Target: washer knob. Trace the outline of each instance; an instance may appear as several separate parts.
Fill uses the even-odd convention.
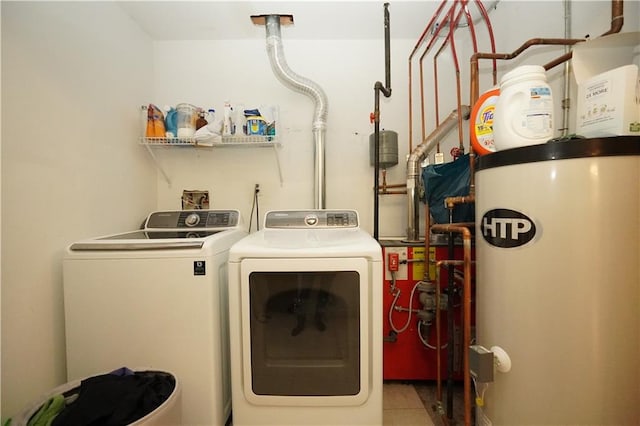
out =
[[[200,221],[200,217],[197,213],[193,213],[188,215],[185,219],[185,225],[189,227],[192,227],[197,225]]]
[[[304,218],[304,220],[305,224],[308,226],[314,226],[318,224],[319,220],[319,219],[316,215],[312,214],[308,215]]]

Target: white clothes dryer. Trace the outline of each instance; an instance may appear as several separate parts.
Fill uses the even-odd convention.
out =
[[[233,422],[234,426],[367,425],[381,425],[383,417],[382,390],[382,251],[377,241],[358,227],[358,214],[352,210],[312,210],[308,211],[271,211],[266,214],[264,229],[246,237],[231,248],[229,258],[229,289]]]
[[[100,237],[74,243],[68,248],[63,263],[67,369],[67,379],[71,380],[122,367],[166,370],[174,372],[182,386],[182,420],[187,425],[224,426],[228,421],[231,408],[228,321],[228,275],[227,264],[229,247],[247,235],[237,210],[154,211],[147,218],[142,230]]]

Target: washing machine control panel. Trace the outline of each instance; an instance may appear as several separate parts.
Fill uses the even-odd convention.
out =
[[[352,210],[296,210],[294,211],[271,211],[267,213],[265,221],[265,228],[279,228],[306,229],[319,228],[323,229],[340,228],[354,228],[358,227],[358,216],[356,211]]]
[[[180,211],[168,211],[154,212],[149,215],[145,224],[145,229],[182,229],[186,228],[199,229],[214,229],[236,227],[239,223],[239,212],[235,210],[184,210]]]

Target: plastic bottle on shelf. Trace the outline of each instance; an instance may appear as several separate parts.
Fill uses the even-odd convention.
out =
[[[209,125],[215,122],[215,109],[211,108],[209,110],[208,108],[206,119]]]
[[[177,113],[176,109],[172,107],[167,105],[164,109],[165,109],[165,134],[167,138],[175,138],[177,135]]]
[[[150,103],[146,108],[144,108],[146,111],[147,119],[146,124],[145,137],[149,138],[154,137],[154,130],[153,115],[153,111]]]
[[[198,117],[196,121],[196,130],[197,130],[207,125],[209,123],[208,122],[205,117],[205,113],[203,109],[199,109],[198,113]]]
[[[235,135],[243,135],[241,136],[247,135],[246,118],[244,114],[244,104],[237,104],[234,109],[235,115],[234,113],[233,123],[235,130]]]
[[[258,109],[252,109],[250,110],[244,110],[244,115],[246,118],[246,135],[265,135],[267,132],[267,124],[265,120]]]
[[[527,65],[518,67],[504,75],[500,83],[500,94],[495,107],[493,126],[494,143],[496,151],[512,148],[544,143],[553,137],[553,100],[550,86],[547,82],[544,67],[535,65]]]
[[[147,110],[147,125],[145,135],[148,138],[164,138],[165,136],[164,114],[162,112],[158,107],[150,103]]]
[[[224,109],[223,132],[223,136],[229,136],[234,134],[234,128],[232,119],[233,109],[230,102],[226,101],[224,104]]]

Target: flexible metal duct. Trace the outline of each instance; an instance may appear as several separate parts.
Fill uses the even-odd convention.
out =
[[[326,209],[325,199],[326,195],[325,182],[325,138],[328,107],[327,98],[323,90],[314,82],[297,74],[290,69],[285,59],[282,45],[280,27],[280,15],[266,15],[266,37],[267,51],[273,72],[282,83],[292,89],[308,96],[314,101],[315,109],[312,129],[313,133],[315,148],[314,168],[315,182],[314,209]]]
[[[431,134],[427,136],[423,142],[412,151],[407,162],[407,188],[408,212],[407,241],[420,241],[419,227],[418,223],[419,217],[419,193],[418,189],[421,170],[421,164],[424,159],[433,149],[440,140],[444,138],[448,132],[457,127],[459,121],[458,117],[459,112],[466,121],[469,117],[470,113],[470,107],[462,104],[460,112],[454,110]]]

